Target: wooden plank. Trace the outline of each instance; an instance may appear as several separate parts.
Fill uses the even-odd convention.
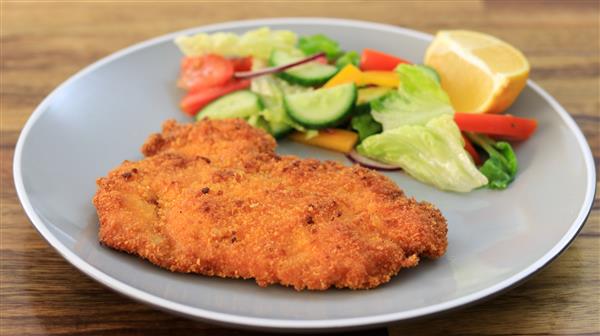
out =
[[[412,2],[375,1],[363,2],[255,2],[249,7],[230,2],[175,3],[95,2],[31,2],[3,1],[1,5],[1,23],[0,150],[0,335],[131,335],[256,335],[261,334],[227,329],[174,316],[132,301],[104,288],[69,265],[33,229],[18,202],[12,180],[12,162],[13,150],[20,130],[37,104],[59,84],[85,66],[115,51],[151,37],[182,29],[216,22],[263,17],[294,16],[331,16],[383,22],[432,33],[439,29],[468,28],[493,34],[517,46],[529,57],[533,70],[531,76],[568,110],[582,129],[591,146],[597,165],[600,161],[600,65],[599,8],[598,1],[442,1]],[[550,266],[525,284],[487,302],[426,320],[411,322],[389,328],[390,335],[418,334],[477,335],[536,334],[574,335],[599,333],[600,277],[598,264],[600,249],[600,196],[596,195],[593,211],[579,237],[569,249]],[[370,334],[381,335],[386,331],[377,330]]]

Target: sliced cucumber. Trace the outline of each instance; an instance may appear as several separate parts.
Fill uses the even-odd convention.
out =
[[[246,90],[240,90],[223,96],[212,102],[203,108],[196,116],[196,120],[200,120],[205,118],[214,119],[239,118],[247,119],[254,115],[258,115],[262,108],[262,104],[258,96],[253,92]]]
[[[315,86],[323,84],[336,74],[338,70],[336,66],[315,62],[311,62],[294,67],[278,74],[279,77],[291,83],[307,86]],[[272,66],[279,66],[291,63],[300,59],[304,56],[291,55],[283,51],[274,50],[272,53],[269,61]]]
[[[293,93],[305,92],[313,89],[305,87],[290,84],[285,81],[269,75],[252,79],[251,90],[260,96],[264,109],[260,114],[268,121],[270,133],[276,138],[280,138],[288,134],[293,128],[295,123],[288,116],[283,103],[283,98],[284,92],[292,94]]]
[[[351,113],[355,105],[357,94],[357,90],[354,83],[348,83],[325,89],[320,89],[308,92],[289,95],[285,95],[284,100],[284,104],[289,115],[293,120],[305,127],[316,129],[331,127],[336,125],[345,120]]]

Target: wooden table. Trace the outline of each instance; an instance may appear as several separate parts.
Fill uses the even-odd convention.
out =
[[[246,335],[250,333],[221,328],[180,318],[132,301],[105,288],[78,271],[59,256],[37,233],[25,215],[16,197],[12,177],[12,156],[19,132],[36,105],[60,83],[89,63],[136,42],[181,29],[221,21],[280,16],[322,16],[351,18],[383,22],[433,33],[438,29],[467,28],[493,34],[515,45],[527,55],[533,68],[531,77],[554,96],[570,112],[584,132],[593,150],[597,166],[600,153],[599,79],[600,74],[599,29],[599,6],[597,1],[490,2],[329,2],[199,3],[182,2],[178,3],[96,1],[85,3],[68,2],[4,1],[1,6],[2,68],[1,89],[0,196],[1,206],[0,335],[57,335],[62,334],[147,335]],[[597,195],[589,221],[572,246],[550,266],[525,284],[488,302],[427,320],[412,322],[389,328],[389,334],[480,334],[495,335],[518,334],[600,334],[600,274],[599,270],[600,236],[600,205]],[[385,328],[370,333],[385,336]]]

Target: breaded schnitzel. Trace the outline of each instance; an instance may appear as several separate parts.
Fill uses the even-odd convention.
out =
[[[200,273],[206,275],[237,278],[254,278],[261,287],[278,283],[298,289],[322,290],[332,287],[359,289],[375,287],[386,282],[402,268],[416,266],[422,256],[434,258],[444,255],[447,245],[447,228],[445,219],[433,205],[405,197],[403,192],[385,176],[358,166],[348,167],[332,162],[275,155],[275,139],[261,130],[253,128],[241,120],[205,120],[195,124],[181,125],[171,121],[165,123],[163,133],[151,136],[141,151],[148,157],[138,162],[125,162],[98,181],[98,190],[94,200],[100,221],[99,239],[102,243],[113,248],[135,254],[171,271]]]
[[[176,153],[184,157],[191,158],[202,156],[206,158],[211,158],[214,164],[224,168],[242,167],[249,164],[257,157],[272,158],[275,154],[276,141],[273,137],[259,129],[250,126],[244,122],[230,120],[226,122],[201,122],[194,124],[179,124],[172,120],[164,122],[162,134],[152,134],[142,147],[142,152],[147,158],[164,152]]]

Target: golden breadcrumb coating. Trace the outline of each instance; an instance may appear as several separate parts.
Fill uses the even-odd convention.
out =
[[[275,140],[263,131],[253,128],[243,121],[233,119],[200,122],[188,125],[166,122],[162,134],[152,135],[141,150],[148,157],[138,162],[126,161],[103,178],[97,179],[98,190],[94,200],[100,221],[99,239],[102,243],[113,248],[135,254],[171,271],[198,273],[211,276],[239,278],[254,278],[259,285],[280,284],[298,289],[323,290],[332,287],[359,289],[372,288],[389,281],[401,268],[416,266],[422,256],[436,258],[444,254],[447,246],[447,227],[445,219],[433,205],[409,198],[390,180],[381,174],[358,166],[346,167],[334,162],[275,155]]]

